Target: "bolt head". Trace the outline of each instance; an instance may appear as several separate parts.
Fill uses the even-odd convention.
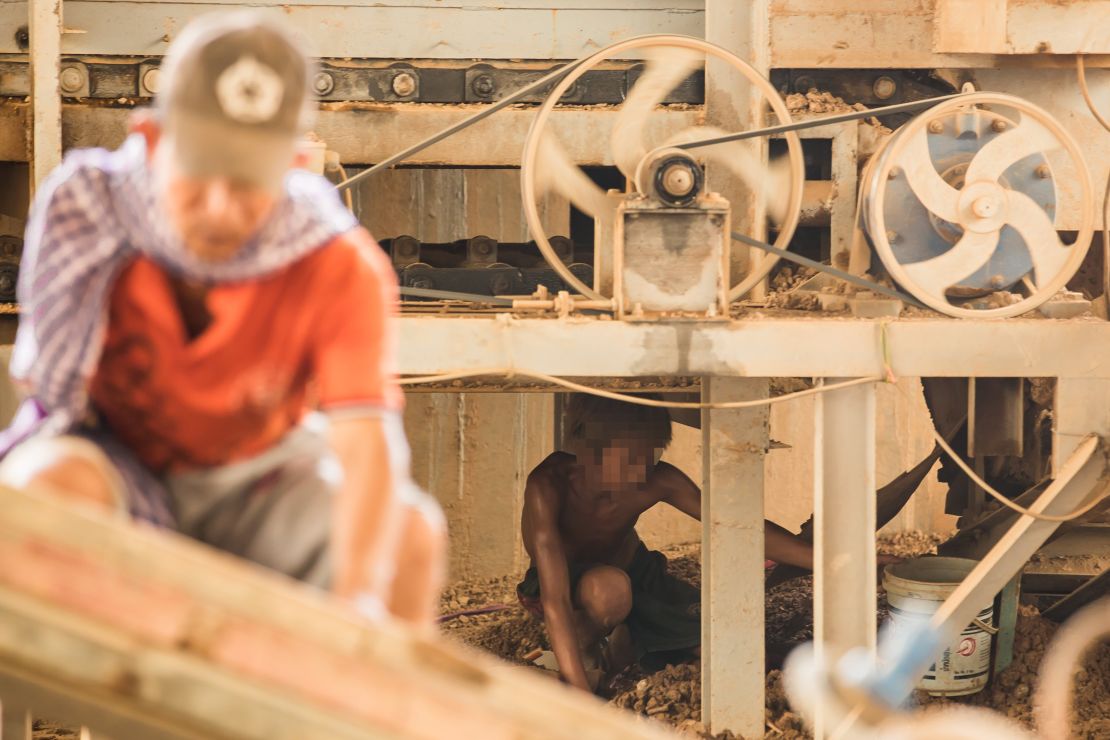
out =
[[[481,97],[489,97],[494,93],[495,87],[493,77],[487,74],[483,74],[476,77],[472,82],[472,91],[477,95]]]
[[[1051,176],[1051,168],[1046,164],[1041,164],[1036,167],[1035,172],[1035,176],[1039,179],[1049,179]]]
[[[877,78],[873,84],[873,92],[876,97],[881,100],[887,100],[894,96],[897,91],[897,84],[895,80],[888,76],[884,75]]]
[[[59,80],[59,84],[62,91],[69,93],[74,93],[78,91],[83,87],[84,81],[84,76],[79,68],[70,66],[63,68],[60,73]]]
[[[1001,119],[997,119],[991,123],[991,127],[994,132],[1000,133],[1007,130],[1008,126],[1007,122]]]
[[[928,132],[935,134],[939,134],[943,132],[944,128],[943,122],[939,120],[934,120],[929,122],[928,127]]]
[[[330,73],[324,71],[316,72],[313,82],[313,89],[316,94],[321,96],[326,95],[332,92],[334,88],[334,79]]]
[[[896,243],[899,239],[899,234],[891,229],[886,232],[886,237],[889,243]]]
[[[893,180],[898,178],[900,174],[900,170],[896,167],[892,167],[889,172],[887,176],[888,180]]]
[[[1005,283],[1005,279],[1003,275],[999,274],[991,277],[990,282],[991,287],[997,289],[1004,287]]]
[[[391,88],[394,94],[400,97],[408,97],[416,93],[417,81],[413,74],[409,72],[400,72],[393,77],[391,83]]]
[[[150,68],[145,71],[142,77],[141,82],[142,86],[147,93],[154,95],[158,93],[160,80],[160,70],[157,68]]]

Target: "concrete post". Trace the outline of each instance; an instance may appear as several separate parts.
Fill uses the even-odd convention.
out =
[[[29,4],[29,27],[32,85],[32,105],[33,127],[32,152],[32,190],[61,162],[62,145],[61,130],[61,102],[59,84],[62,25],[62,0],[32,0]]]
[[[814,634],[818,656],[830,645],[842,649],[866,645],[874,651],[876,639],[875,527],[876,523],[875,480],[875,385],[865,384],[818,395],[815,407],[815,543]],[[814,736],[821,738],[834,728],[826,727],[819,710]]]
[[[707,0],[705,4],[706,40],[730,51],[751,64],[762,74],[768,75],[770,66],[770,20],[768,0]],[[721,60],[708,59],[706,69],[705,95],[707,123],[730,131],[757,128],[763,124],[764,102],[760,93],[745,78]],[[706,173],[709,188],[725,197],[731,204],[733,229],[759,239],[766,239],[766,219],[763,201],[730,172],[711,166]],[[736,284],[748,270],[749,261],[762,259],[763,255],[733,244],[731,284]],[[765,161],[767,152],[767,140],[761,139],[751,143]]]
[[[769,411],[767,405],[751,409],[703,411],[702,564],[702,720],[713,733],[729,730],[749,738],[762,737],[765,725],[764,574],[763,490],[764,460],[769,444]],[[761,399],[769,395],[769,380],[761,379],[712,377],[703,379],[702,399],[709,402]]]

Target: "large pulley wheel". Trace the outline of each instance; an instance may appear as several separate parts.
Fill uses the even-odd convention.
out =
[[[1032,310],[1056,294],[1080,268],[1092,239],[1095,216],[1094,193],[1088,170],[1076,141],[1049,113],[1025,100],[1001,93],[977,92],[943,102],[898,129],[869,164],[863,183],[862,220],[864,229],[883,266],[897,283],[927,306],[950,316],[972,318],[1006,318]],[[1077,237],[1070,245],[1061,241],[1055,227],[1061,158],[1066,155],[1068,173],[1079,192],[1080,222]],[[984,301],[988,294],[1010,291],[1015,295],[1008,301]]]
[[[547,125],[554,106],[583,74],[611,57],[632,51],[672,52],[684,49],[687,58],[659,57],[653,60],[650,53],[647,68],[629,93],[617,120],[612,141],[613,160],[637,190],[644,187],[644,159],[658,154],[661,146],[648,146],[641,140],[646,116],[680,83],[708,56],[721,60],[742,74],[762,94],[782,125],[792,122],[787,107],[770,82],[742,59],[722,48],[699,39],[671,34],[639,37],[611,45],[582,60],[552,89],[538,110],[525,142],[521,170],[522,194],[526,222],[537,245],[551,268],[569,285],[592,300],[611,300],[572,274],[554,252],[539,215],[538,197],[543,189],[558,189],[580,210],[600,220],[615,216],[615,201],[594,184],[562,150]],[[774,246],[786,250],[799,223],[804,181],[804,161],[800,140],[794,131],[784,134],[788,151],[788,169],[784,167],[788,189]],[[742,141],[738,148],[719,147],[693,150],[693,155],[711,157],[714,163],[730,168],[753,192],[772,186]],[[779,258],[765,254],[739,282],[730,289],[730,300],[736,300],[762,281],[771,271]],[[679,133],[672,141],[692,141],[724,133],[711,128],[695,127]]]

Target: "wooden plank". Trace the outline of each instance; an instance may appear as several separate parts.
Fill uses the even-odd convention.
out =
[[[1007,48],[1006,40],[1007,20],[1007,0],[935,0],[935,23],[933,31],[933,50],[943,53],[1004,53]]]
[[[764,461],[769,445],[769,410],[766,405],[750,409],[705,410],[702,417],[703,482],[702,493],[702,720],[713,733],[729,730],[748,738],[762,737],[764,729],[765,666],[764,627]],[[707,378],[703,380],[702,400],[710,402],[759,399],[769,396],[768,379]]]
[[[1007,24],[1008,51],[1013,54],[1049,54],[1068,55],[1077,53],[1092,54],[1110,54],[1110,35],[1105,31],[1110,24],[1110,5],[1103,0],[1070,0],[1063,2],[1056,0],[1009,0]]]
[[[369,104],[361,106],[332,106],[319,112],[314,130],[340,157],[345,166],[379,162],[406,146],[412,145],[481,110],[481,105],[448,106],[408,104]],[[532,108],[507,109],[423,151],[404,164],[518,167],[525,137],[535,115]],[[581,165],[611,165],[608,136],[618,111],[614,108],[558,109],[552,115],[552,127],[570,156]],[[130,109],[65,105],[64,110],[64,147],[117,147],[125,138]],[[701,113],[699,109],[661,110],[652,115],[646,127],[648,137],[655,140],[696,123]],[[26,161],[26,153],[20,154],[19,142],[25,135],[22,116],[0,114],[0,152],[12,154],[12,161]]]
[[[431,636],[418,635],[393,622],[370,624],[326,594],[176,535],[74,510],[44,497],[3,489],[0,522],[0,665],[17,665],[34,676],[66,683],[73,695],[106,694],[158,717],[182,718],[232,737],[371,737],[379,735],[431,738],[450,736],[598,738],[662,736],[655,727],[634,722],[589,697]],[[299,730],[281,731],[280,725],[293,722]]]
[[[392,2],[359,3],[346,0],[283,3],[277,0],[254,3],[266,12],[289,19],[305,34],[310,47],[331,58],[466,59],[572,59],[621,39],[652,33],[675,33],[702,36],[704,27],[703,13],[695,0],[652,0],[645,2],[572,3],[566,8],[560,2],[530,3],[432,3]],[[164,54],[169,43],[191,19],[220,6],[242,6],[234,2],[141,2],[109,0],[66,0],[66,23],[84,33],[65,36],[63,51],[68,54],[122,55],[143,56]],[[0,2],[0,28],[16,28],[26,20],[26,6],[20,2]],[[0,53],[21,53],[11,32],[0,35]]]

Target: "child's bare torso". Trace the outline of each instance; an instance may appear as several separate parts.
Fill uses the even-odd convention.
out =
[[[544,472],[557,492],[560,504],[558,523],[559,532],[568,563],[591,564],[606,564],[624,568],[630,564],[640,542],[635,527],[640,515],[662,500],[665,492],[656,482],[655,470],[642,485],[617,493],[585,491],[578,489],[572,479],[575,458],[568,453],[556,452],[549,456],[536,470]],[[531,554],[532,548],[527,531],[525,537],[526,548]]]

